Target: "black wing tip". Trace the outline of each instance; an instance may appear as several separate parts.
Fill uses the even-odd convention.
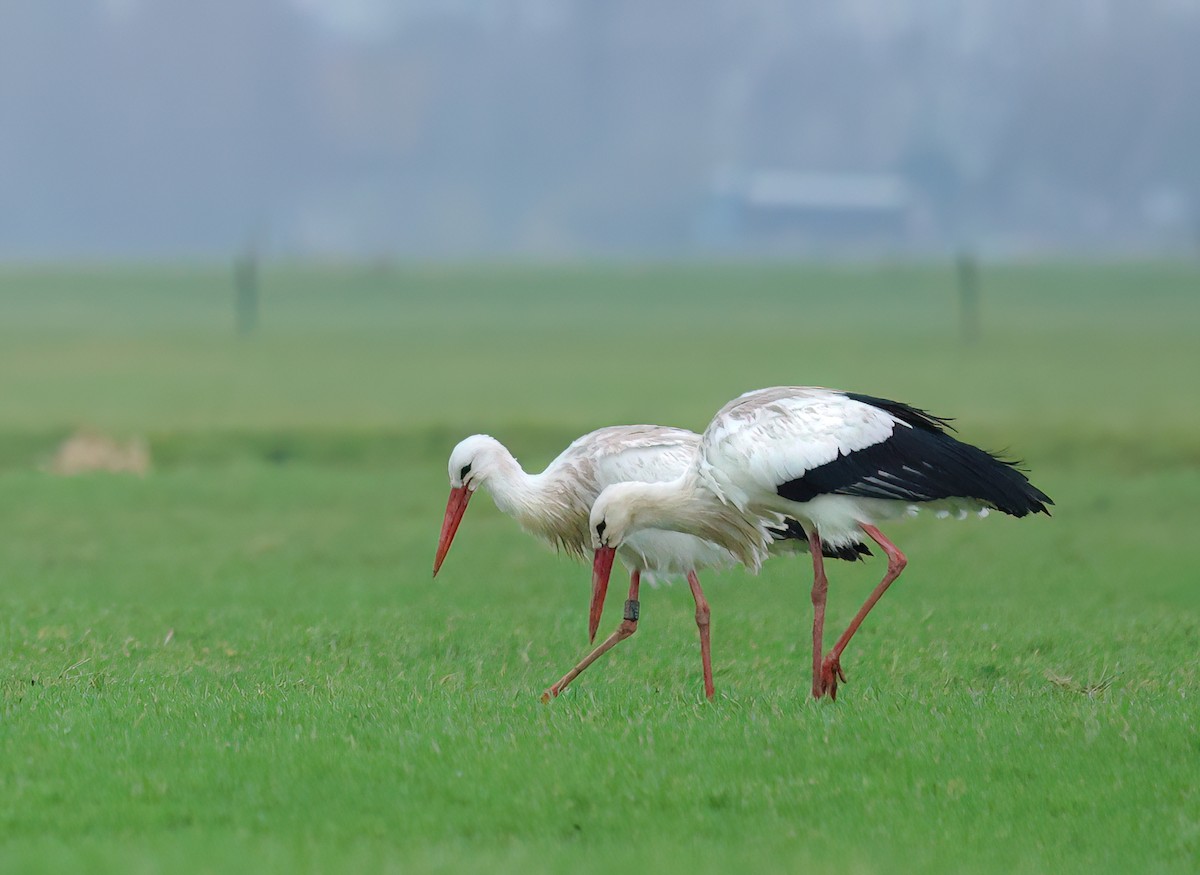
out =
[[[867,545],[861,542],[854,542],[849,544],[833,547],[823,543],[823,557],[834,558],[850,561],[861,561],[865,557],[873,555]]]
[[[1049,508],[1055,504],[1051,498],[1026,481],[1027,490],[1024,495],[1025,504],[1015,504],[1004,506],[996,505],[996,509],[1018,518],[1031,514],[1043,514],[1047,516],[1051,516]]]
[[[1053,500],[1028,480],[1028,468],[1023,459],[1007,458],[1007,451],[995,453],[983,449],[982,452],[1003,467],[995,470],[1005,472],[1006,478],[1014,482],[1010,484],[1015,487],[1015,494],[1007,497],[1012,499],[1003,503],[992,501],[997,510],[1016,517],[1022,517],[1032,513],[1039,513],[1050,516],[1049,506],[1054,506]]]

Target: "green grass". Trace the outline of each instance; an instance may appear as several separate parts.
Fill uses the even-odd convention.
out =
[[[265,273],[262,334],[236,339],[227,276],[207,269],[0,272],[0,872],[534,871],[1189,872],[1200,866],[1200,546],[1193,534],[1200,496],[1199,273],[1183,265],[1001,267],[984,271],[984,341],[966,350],[957,342],[951,273],[932,267],[724,267],[271,269]],[[536,469],[574,436],[606,422],[652,420],[698,427],[736,391],[782,382],[821,383],[897,397],[957,417],[965,438],[1020,454],[1057,505],[1053,519],[917,520],[892,528],[910,567],[857,635],[843,661],[850,678],[836,704],[808,700],[808,563],[779,559],[756,578],[739,571],[703,575],[712,610],[718,700],[704,704],[690,594],[680,585],[644,591],[640,630],[548,707],[537,696],[585,650],[587,570],[536,545],[484,501],[474,503],[439,579],[428,577],[446,489],[445,456],[459,436],[487,429]],[[62,437],[79,426],[148,438],[156,466],[148,477],[54,477],[40,470]],[[881,573],[879,561],[831,567],[831,627],[843,626]]]

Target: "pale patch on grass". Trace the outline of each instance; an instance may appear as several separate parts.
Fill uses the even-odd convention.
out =
[[[91,430],[73,434],[61,444],[46,467],[49,472],[61,476],[73,476],[92,472],[129,473],[145,477],[151,466],[149,447],[144,438],[135,437],[123,442]]]

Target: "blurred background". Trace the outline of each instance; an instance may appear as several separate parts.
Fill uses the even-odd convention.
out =
[[[897,859],[926,871],[1173,871],[1197,854],[1197,732],[1200,540],[1200,0],[18,0],[0,0],[0,819],[0,871],[215,871],[311,871],[323,860],[417,860],[404,871],[612,871],[615,861],[695,874],[800,851],[763,871],[894,871]],[[532,541],[483,497],[475,499],[434,586],[430,577],[454,444],[473,432],[490,432],[537,472],[578,435],[614,423],[656,422],[700,430],[737,393],[775,384],[825,385],[898,400],[954,419],[962,439],[1021,460],[1055,504],[1053,519],[913,520],[893,533],[913,564],[855,641],[846,711],[806,710],[808,592],[803,561],[703,575],[720,647],[718,687],[737,707],[697,710],[694,609],[686,586],[645,595],[643,630],[580,683],[581,699],[544,710],[535,697],[585,646],[588,570]],[[880,577],[879,558],[835,571],[828,628],[843,624]],[[828,829],[832,809],[858,832]]]
[[[689,0],[205,0],[60,0],[0,5],[0,258],[148,259],[224,257],[249,245],[271,255],[310,258],[495,258],[921,255],[968,248],[997,257],[1074,253],[1194,255],[1200,244],[1200,1],[1058,0],[1051,9],[1036,0],[849,0],[840,3]]]

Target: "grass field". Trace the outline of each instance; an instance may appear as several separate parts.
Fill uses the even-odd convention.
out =
[[[236,338],[228,274],[208,269],[0,269],[0,871],[181,872],[729,872],[1195,872],[1200,866],[1200,394],[1200,272],[1192,265],[1009,266],[984,270],[982,342],[959,343],[952,271],[937,267],[273,267],[264,272],[261,332]],[[704,703],[691,601],[685,586],[643,591],[640,631],[547,707],[537,697],[586,647],[587,570],[529,540],[483,499],[475,500],[438,580],[429,572],[446,491],[446,455],[460,436],[488,430],[536,470],[576,435],[603,424],[651,420],[697,428],[738,391],[778,383],[824,384],[889,396],[956,417],[964,438],[1021,456],[1057,505],[1053,519],[915,520],[889,529],[911,562],[845,654],[849,682],[835,703],[808,700],[809,565],[801,559],[771,562],[757,578],[736,570],[703,576],[712,609],[717,701]],[[54,476],[43,470],[60,442],[78,428],[147,440],[155,463],[149,475]],[[879,561],[831,567],[830,628],[842,627],[883,570]]]

